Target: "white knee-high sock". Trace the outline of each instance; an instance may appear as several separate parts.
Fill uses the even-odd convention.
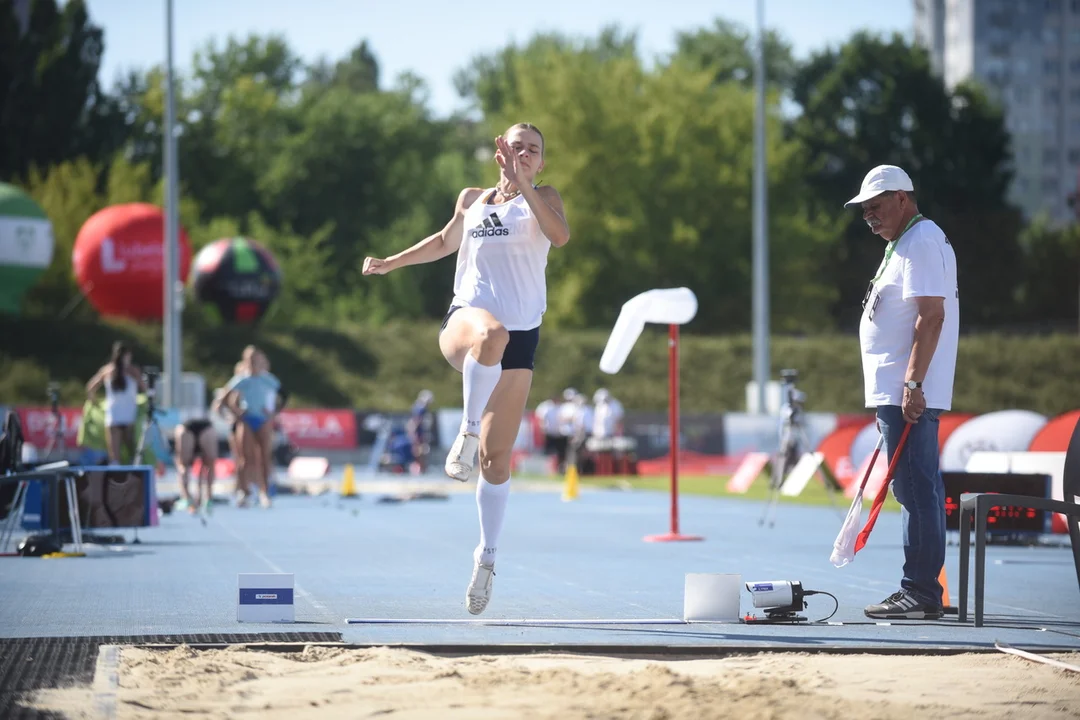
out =
[[[479,435],[483,413],[492,394],[498,382],[502,372],[501,363],[491,366],[482,365],[470,354],[466,355],[463,366],[464,421],[462,429],[468,432]]]
[[[479,544],[474,554],[474,559],[489,566],[494,563],[497,547],[498,539],[502,526],[510,490],[510,479],[501,484],[491,484],[481,475],[478,481],[476,496],[481,531]]]

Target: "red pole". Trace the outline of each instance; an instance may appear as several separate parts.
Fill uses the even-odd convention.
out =
[[[679,535],[678,512],[678,464],[679,442],[679,358],[678,349],[679,335],[678,324],[669,324],[669,395],[670,465],[671,513],[671,534],[675,536]]]
[[[704,540],[702,536],[688,536],[679,534],[678,503],[678,467],[680,415],[679,406],[679,334],[678,325],[669,323],[669,376],[670,484],[671,493],[670,504],[670,532],[665,534],[649,535],[643,539],[647,542],[696,541]]]

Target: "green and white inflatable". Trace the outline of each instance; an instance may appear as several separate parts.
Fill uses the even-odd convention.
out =
[[[0,183],[0,312],[15,314],[20,313],[22,297],[51,263],[54,251],[53,227],[44,212],[32,199],[19,189],[9,184]]]

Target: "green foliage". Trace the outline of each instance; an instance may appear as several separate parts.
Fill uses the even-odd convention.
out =
[[[736,82],[750,88],[754,83],[755,53],[755,41],[746,28],[717,17],[711,26],[678,33],[675,39],[676,50],[670,61],[687,63],[694,69],[712,72],[716,83]],[[767,31],[765,35],[764,54],[765,77],[768,85],[787,88],[793,80],[797,67],[790,44],[774,31]]]
[[[1021,216],[1006,202],[1010,151],[1000,108],[992,105],[974,86],[961,86],[950,95],[931,72],[927,55],[898,36],[885,40],[859,33],[843,46],[815,54],[797,73],[792,92],[803,113],[791,125],[792,136],[806,149],[810,164],[807,178],[816,210],[845,221],[846,229],[829,247],[823,276],[840,291],[832,311],[843,328],[856,324],[861,296],[882,252],[882,242],[868,232],[857,209],[844,210],[843,203],[856,194],[865,173],[878,164],[897,164],[911,173],[921,211],[941,226],[956,249],[964,322],[976,326],[992,326],[1015,317],[1012,296],[1019,277],[1015,270],[1022,259],[1017,241]]]
[[[611,324],[624,300],[653,287],[688,286],[699,296],[699,327],[704,333],[749,328],[752,146],[753,95],[736,83],[716,84],[714,73],[675,63],[646,72],[634,56],[604,59],[588,48],[548,49],[510,60],[517,96],[487,124],[494,133],[521,119],[536,123],[547,135],[543,180],[559,189],[565,200],[573,240],[565,249],[554,250],[549,260],[549,322],[578,327]],[[832,325],[825,310],[835,291],[817,279],[819,259],[835,228],[829,218],[811,211],[801,199],[804,190],[798,169],[802,162],[799,146],[783,139],[774,96],[768,150],[771,193],[786,200],[770,213],[772,279],[778,294],[773,315],[778,327],[816,331]]]
[[[1062,228],[1051,228],[1043,217],[1038,217],[1023,232],[1020,240],[1024,253],[1023,267],[1025,272],[1017,297],[1018,303],[1026,315],[1051,323],[1068,324],[1075,329],[1080,315],[1080,236],[1080,225],[1076,224]]]
[[[97,74],[104,47],[102,30],[91,23],[84,0],[68,0],[60,8],[55,0],[36,0],[30,3],[28,28],[22,33],[13,2],[0,3],[0,181],[11,182],[25,178],[33,165],[45,167],[85,153],[96,162],[108,157],[116,147],[115,124],[110,101],[98,87]]]

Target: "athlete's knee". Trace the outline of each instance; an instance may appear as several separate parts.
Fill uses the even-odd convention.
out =
[[[501,324],[494,320],[484,325],[479,329],[474,342],[474,353],[482,364],[493,364],[501,359],[510,338],[509,331]]]
[[[500,484],[509,479],[511,470],[511,451],[488,452],[481,449],[479,454],[480,466],[484,479],[488,482],[494,484]]]

